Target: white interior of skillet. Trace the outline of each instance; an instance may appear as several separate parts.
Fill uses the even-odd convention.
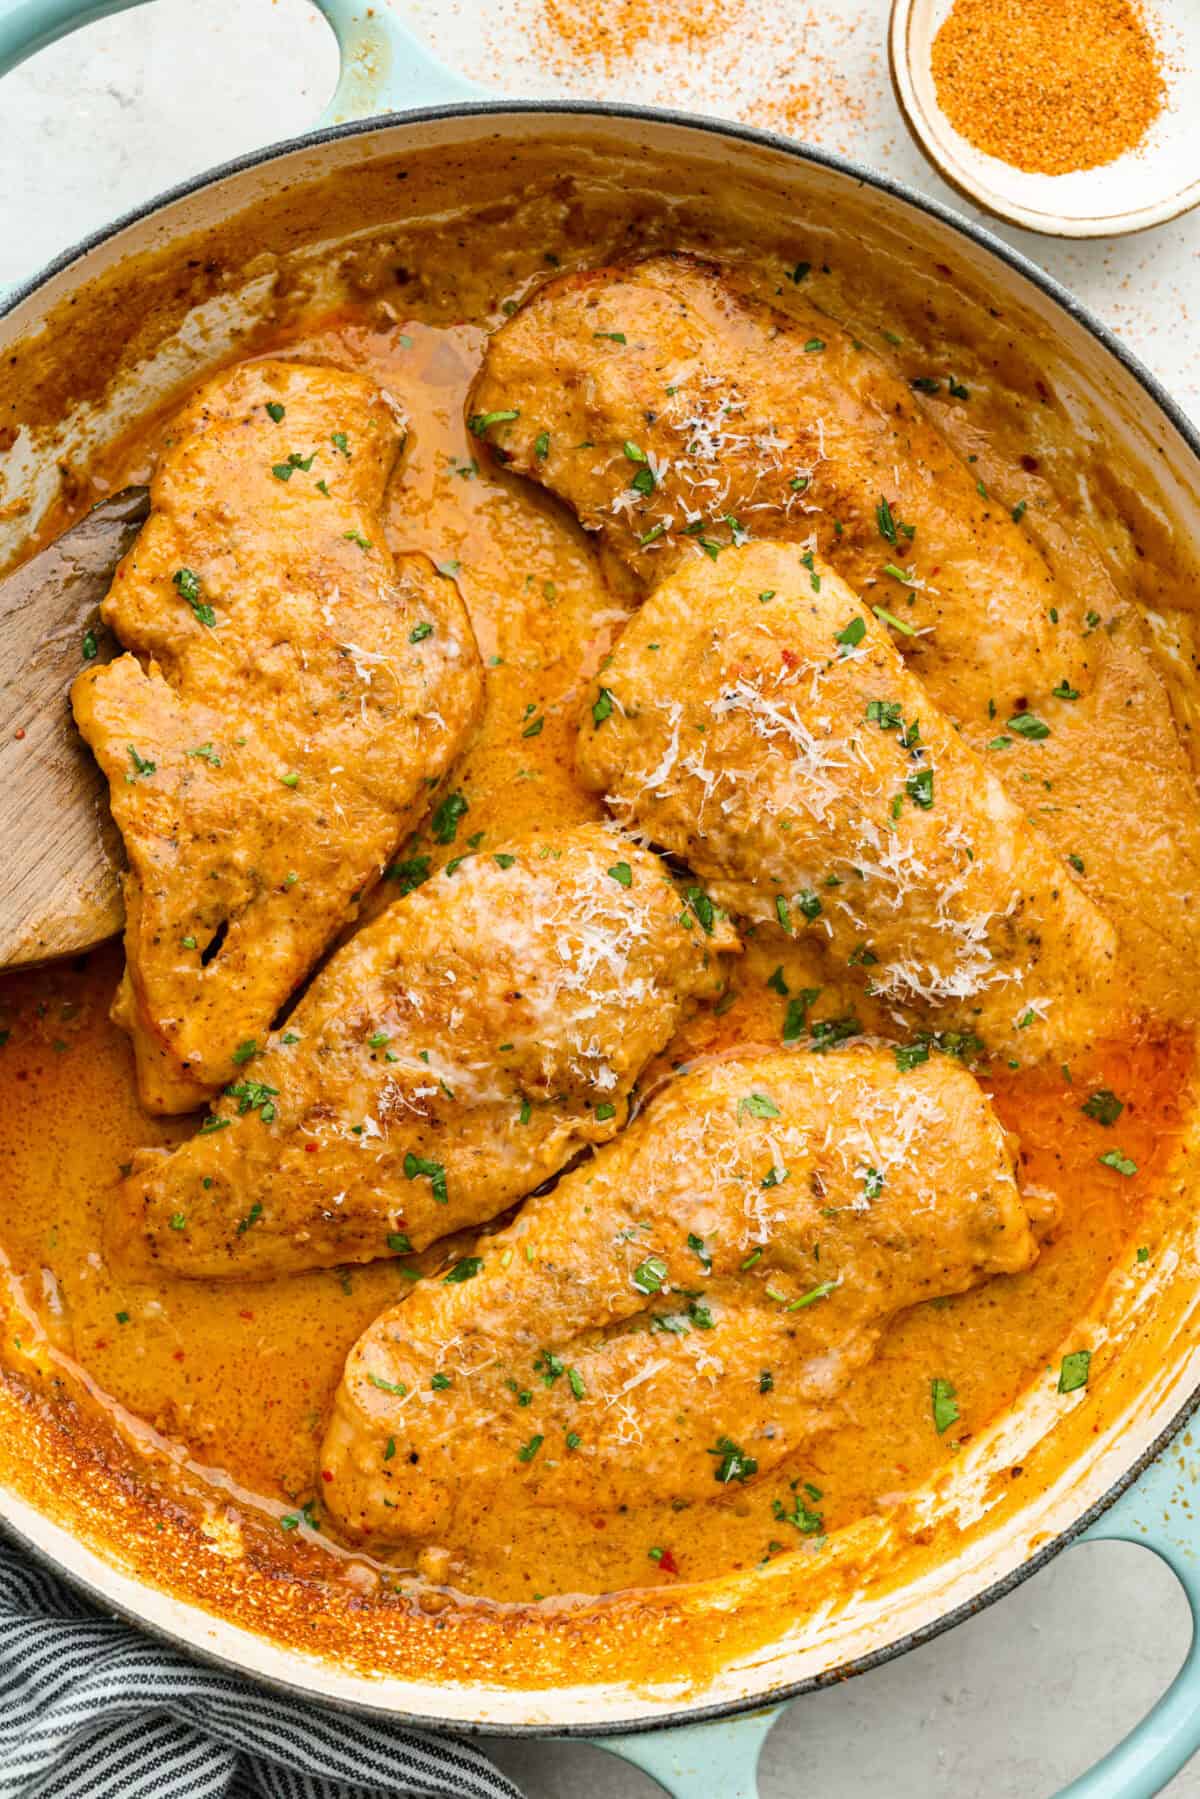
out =
[[[985,1593],[1077,1521],[1136,1462],[1200,1383],[1195,1311],[1195,1253],[1185,1154],[1153,1276],[1115,1279],[1090,1341],[1106,1349],[1089,1393],[1065,1403],[1047,1386],[974,1442],[915,1515],[866,1520],[848,1546],[831,1541],[826,1560],[847,1570],[839,1594],[798,1621],[793,1601],[796,1556],[712,1586],[701,1604],[713,1613],[778,1602],[772,1646],[744,1656],[697,1689],[678,1677],[631,1689],[615,1664],[610,1684],[535,1692],[369,1676],[234,1626],[167,1591],[170,1550],[164,1543],[162,1589],[121,1567],[121,1548],[65,1515],[56,1523],[28,1502],[0,1444],[0,1511],[21,1535],[103,1598],[149,1625],[266,1678],[349,1703],[488,1728],[616,1725],[694,1706],[762,1697],[901,1642]],[[811,158],[711,128],[585,112],[497,110],[371,127],[235,171],[136,220],[57,272],[0,320],[0,350],[25,342],[54,308],[111,267],[369,158],[477,143],[491,157],[516,140],[545,139],[549,157],[566,133],[601,160],[618,140],[651,182],[660,160],[683,158],[694,189],[706,188],[747,220],[817,222],[847,240],[857,254],[896,257],[981,320],[991,304],[1034,344],[1045,377],[1085,434],[1133,471],[1144,502],[1178,543],[1200,543],[1200,461],[1168,410],[1093,332],[1021,272],[938,217]],[[174,338],[117,374],[104,405],[62,420],[60,433],[21,434],[9,452],[0,501],[28,500],[25,513],[0,512],[0,556],[11,554],[57,492],[57,460],[116,434],[171,390],[225,354],[270,289],[270,274],[250,265],[240,294],[201,305]],[[925,1539],[940,1532],[938,1554],[929,1554]],[[1028,1471],[1020,1483],[1008,1477],[1015,1464]]]

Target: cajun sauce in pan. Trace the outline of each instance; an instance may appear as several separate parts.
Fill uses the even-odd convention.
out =
[[[347,1351],[370,1321],[412,1286],[395,1260],[256,1283],[121,1282],[103,1260],[100,1225],[111,1191],[136,1148],[184,1140],[196,1121],[149,1118],[136,1103],[130,1047],[107,1013],[123,962],[117,944],[79,960],[0,981],[0,1245],[11,1282],[6,1355],[36,1351],[75,1379],[135,1445],[176,1445],[193,1474],[234,1506],[275,1520],[274,1554],[283,1569],[300,1548],[344,1557],[321,1513],[318,1450]],[[917,1491],[989,1421],[1084,1345],[1072,1336],[1114,1266],[1153,1267],[1156,1193],[1189,1104],[1193,1048],[1185,1030],[1164,1026],[1060,1068],[998,1067],[984,1080],[1004,1124],[1020,1136],[1022,1183],[1057,1206],[1058,1218],[1033,1269],[912,1310],[896,1322],[847,1393],[843,1424],[815,1438],[780,1473],[703,1505],[648,1504],[590,1518],[509,1502],[478,1509],[455,1550],[453,1586],[504,1602],[705,1580],[788,1553]],[[468,848],[498,849],[515,832],[599,817],[598,803],[571,774],[575,719],[583,690],[636,601],[627,584],[552,500],[482,461],[463,411],[485,338],[483,325],[412,320],[399,288],[338,310],[254,349],[340,363],[372,374],[409,415],[409,442],[389,503],[392,547],[423,550],[461,587],[487,672],[486,720],[453,780],[469,802],[452,845],[418,844],[435,866]],[[821,983],[805,950],[766,925],[751,933],[719,1007],[694,1018],[659,1060],[657,1072],[740,1045],[779,1046],[789,993]],[[171,421],[159,420],[100,472],[105,487],[143,476]],[[395,1558],[385,1578],[404,1586],[440,1576]],[[440,1268],[440,1245],[416,1262]]]

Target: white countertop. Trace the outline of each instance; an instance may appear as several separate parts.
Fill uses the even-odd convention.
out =
[[[1095,1546],[1067,1552],[1035,1580],[964,1626],[885,1668],[793,1706],[768,1742],[762,1765],[762,1799],[1043,1799],[1105,1750],[1164,1689],[1189,1640],[1186,1605],[1172,1578],[1149,1553],[1126,1547]],[[215,162],[307,128],[325,103],[336,76],[333,40],[304,0],[158,0],[157,4],[102,22],[5,78],[0,109],[1,287],[28,274],[84,234],[163,188]],[[656,101],[788,129],[879,168],[963,209],[914,150],[893,103],[884,55],[885,0],[783,0],[638,0],[592,0],[601,18],[638,17],[638,51],[612,67],[568,57],[547,22],[548,0],[393,0],[448,63],[514,97],[573,95]],[[1200,209],[1188,218],[1131,240],[1070,245],[1014,232],[1004,234],[1073,289],[1118,332],[1200,423],[1200,339],[1189,317],[1200,249]],[[534,1799],[647,1799],[659,1790],[647,1779],[585,1745],[498,1745],[496,1757]],[[1179,1799],[1200,1799],[1200,1762],[1168,1789]],[[660,41],[686,21],[694,33],[691,45]],[[586,0],[555,0],[565,13],[587,11]]]

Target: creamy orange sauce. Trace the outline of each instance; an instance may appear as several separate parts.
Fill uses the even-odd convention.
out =
[[[106,1015],[122,962],[114,946],[79,963],[8,978],[0,984],[0,1244],[20,1294],[5,1323],[10,1348],[42,1343],[63,1369],[81,1371],[98,1403],[135,1433],[145,1426],[180,1446],[197,1474],[277,1519],[279,1564],[322,1543],[318,1448],[346,1351],[370,1320],[409,1286],[394,1262],[254,1284],[117,1282],[100,1255],[101,1221],[109,1192],[135,1147],[184,1138],[194,1121],[150,1119],[137,1107],[128,1044]],[[1191,1041],[1179,1032],[1112,1047],[1068,1071],[1000,1069],[987,1082],[1005,1124],[1020,1136],[1023,1180],[1056,1196],[1060,1218],[1033,1270],[909,1313],[885,1336],[875,1360],[849,1390],[842,1426],[812,1441],[785,1474],[682,1511],[662,1504],[575,1522],[546,1508],[493,1506],[470,1520],[468,1591],[506,1601],[707,1579],[816,1542],[775,1516],[774,1501],[792,1510],[794,1481],[827,1532],[912,1493],[1057,1358],[1112,1267],[1155,1243],[1154,1198],[1188,1099]],[[524,484],[483,465],[462,416],[485,334],[475,323],[432,325],[406,318],[402,287],[387,298],[394,317],[365,302],[258,348],[341,362],[374,375],[411,417],[408,451],[391,497],[390,534],[394,550],[423,549],[461,585],[488,673],[484,728],[453,779],[470,802],[455,845],[413,844],[436,863],[478,842],[495,849],[515,830],[593,818],[599,807],[571,776],[574,718],[581,689],[619,630],[633,600],[562,510]],[[718,1014],[703,1013],[662,1056],[658,1069],[740,1045],[778,1045],[786,1001],[769,982],[778,968],[790,990],[816,984],[806,952],[765,927],[750,942]],[[157,424],[104,474],[114,484],[141,475],[166,424]],[[1108,1128],[1080,1111],[1096,1088],[1112,1089],[1125,1104],[1117,1125]],[[950,1381],[961,1416],[940,1434],[931,1415],[930,1382]],[[1098,1155],[1116,1147],[1138,1167],[1131,1178],[1099,1164]],[[390,1577],[408,1586],[417,1576],[399,1557]]]

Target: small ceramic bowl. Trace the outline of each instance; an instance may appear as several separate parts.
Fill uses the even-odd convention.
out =
[[[1191,3],[1154,10],[1151,21],[1162,49],[1168,102],[1139,147],[1105,166],[1059,175],[1027,173],[977,149],[953,127],[939,105],[931,68],[932,42],[951,9],[952,0],[893,0],[889,32],[890,69],[900,108],[917,143],[939,174],[965,197],[996,217],[1036,232],[1063,237],[1109,237],[1139,231],[1177,217],[1200,202],[1196,133],[1200,120],[1200,6]]]

